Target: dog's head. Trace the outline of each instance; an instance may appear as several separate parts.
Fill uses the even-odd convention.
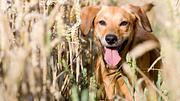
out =
[[[121,59],[121,57],[118,51],[118,50],[122,50],[118,48],[122,48],[125,42],[132,40],[131,38],[132,34],[134,34],[137,24],[141,24],[139,25],[146,31],[150,32],[152,31],[151,26],[148,19],[146,15],[146,11],[151,10],[149,9],[153,6],[149,6],[152,4],[147,4],[147,5],[140,7],[141,6],[128,5],[119,7],[111,6],[92,6],[84,7],[81,12],[81,24],[80,28],[83,34],[86,35],[89,33],[90,29],[94,29],[94,34],[97,39],[100,40],[101,45],[104,47],[104,59],[109,66],[114,67],[118,64]]]

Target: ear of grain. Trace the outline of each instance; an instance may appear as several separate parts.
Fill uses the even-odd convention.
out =
[[[163,71],[162,73],[164,78],[165,84],[167,87],[169,91],[170,99],[173,100],[178,100],[180,98],[179,93],[180,93],[178,89],[179,89],[180,85],[179,79],[180,79],[179,77],[180,73],[180,67],[179,69],[180,63],[176,61],[179,61],[180,57],[179,51],[174,47],[170,41],[167,40],[169,39],[162,39],[162,44],[163,52],[164,62]]]

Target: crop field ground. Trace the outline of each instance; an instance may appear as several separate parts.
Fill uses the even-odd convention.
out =
[[[145,92],[139,92],[138,94],[142,101],[166,101],[180,101],[180,0],[0,0],[0,101],[76,101],[96,101],[96,92],[97,94],[96,83],[93,71],[95,57],[94,48],[94,44],[91,36],[87,37],[82,37],[79,29],[80,21],[80,11],[82,7],[90,5],[120,5],[130,3],[137,5],[142,5],[151,2],[155,5],[147,14],[150,20],[154,34],[160,40],[161,46],[161,57],[158,58],[163,60],[163,67],[158,70],[159,74],[156,85],[152,84],[152,89],[145,88]],[[127,55],[127,67],[133,78],[136,78],[136,72],[141,72],[136,65],[136,61],[133,59],[128,59]],[[148,79],[144,75],[143,78],[134,81],[133,85],[130,85],[128,81],[126,82],[131,92],[141,89],[141,84],[144,79]],[[117,95],[116,101],[125,101],[127,100]],[[142,50],[136,50],[134,54],[141,54]]]

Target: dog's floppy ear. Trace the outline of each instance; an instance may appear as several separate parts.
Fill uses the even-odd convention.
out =
[[[96,16],[96,15],[99,11],[101,9],[100,6],[88,6],[83,8],[82,9],[80,15],[81,19],[81,23],[80,28],[83,34],[83,35],[87,35],[92,27],[93,27],[93,21]]]
[[[154,4],[152,3],[148,3],[144,5],[140,8],[145,12],[147,12],[151,10],[154,6]]]
[[[146,14],[146,12],[150,11],[153,6],[151,3],[149,4],[145,4],[145,5],[141,7],[132,5],[130,5],[132,4],[128,5],[128,8],[132,14],[134,14],[136,17],[140,22],[142,26],[146,31],[151,32],[152,32],[152,31],[151,25],[148,18]]]

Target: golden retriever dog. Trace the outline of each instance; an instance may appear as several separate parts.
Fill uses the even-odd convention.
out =
[[[118,69],[124,74],[120,68],[123,62],[125,62],[127,53],[131,51],[135,47],[143,42],[151,40],[157,43],[158,47],[145,53],[141,56],[136,59],[137,65],[152,82],[155,82],[157,79],[157,71],[153,70],[148,72],[148,69],[152,64],[160,55],[160,47],[158,39],[151,33],[152,31],[151,25],[147,16],[145,13],[151,9],[152,4],[147,4],[143,6],[137,6],[130,4],[123,6],[89,6],[82,8],[81,13],[81,23],[80,28],[82,33],[86,36],[91,31],[93,31],[93,38],[95,43],[98,48],[98,56],[96,59],[96,64],[94,68],[95,77],[98,84],[98,88],[103,90],[103,95],[98,99],[107,100],[113,100],[115,95],[124,96],[127,100],[131,101],[132,97],[125,82],[121,77],[123,75],[120,75],[114,79],[116,75],[112,73]],[[162,61],[159,61],[155,64],[154,68],[159,69]],[[140,77],[142,76],[137,76]]]

